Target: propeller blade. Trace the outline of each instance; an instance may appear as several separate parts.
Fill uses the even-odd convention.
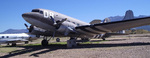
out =
[[[29,29],[29,33],[30,31],[31,33],[34,28],[34,26],[32,24]]]
[[[51,16],[50,15],[51,20],[52,20],[54,25],[56,25],[56,22],[55,22],[53,17]]]
[[[29,28],[27,24],[25,22],[24,24],[29,31]]]

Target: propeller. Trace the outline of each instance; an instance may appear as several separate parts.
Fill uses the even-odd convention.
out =
[[[63,19],[60,21],[55,21],[53,17],[51,15],[50,17],[53,22],[53,25],[58,26],[62,24],[63,22],[67,20],[67,18]]]
[[[24,24],[29,31],[29,32],[33,32],[31,31],[35,28],[34,27],[32,24],[29,28],[28,26],[25,22]]]
[[[55,21],[53,17],[51,16],[50,15],[51,21],[52,19],[53,24],[55,27],[55,29],[59,29],[59,28],[63,22],[67,20],[67,18],[63,19],[60,21]],[[53,32],[53,38],[54,40],[56,30]],[[66,36],[68,33],[67,31]]]

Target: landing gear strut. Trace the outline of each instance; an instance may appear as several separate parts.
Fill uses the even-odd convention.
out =
[[[48,42],[51,38],[51,36],[48,40],[47,37],[44,36],[42,41],[41,42],[42,46],[48,46]]]
[[[75,46],[76,46],[76,38],[75,37],[71,37],[70,40],[67,40],[67,48],[71,48]]]

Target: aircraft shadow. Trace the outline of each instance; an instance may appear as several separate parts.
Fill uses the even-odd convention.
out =
[[[0,58],[7,58],[19,55],[27,53],[32,53],[28,56],[40,57],[39,56],[39,55],[45,53],[53,51],[60,49],[68,49],[70,48],[66,48],[66,45],[54,44],[44,47],[40,46],[41,45],[35,46],[18,46],[16,47],[21,47],[25,49],[23,49],[10,52],[9,53],[9,54],[2,56]],[[136,42],[134,43],[120,43],[110,44],[112,43],[108,44],[109,43],[105,44],[78,44],[77,47],[71,48],[69,49],[74,49],[89,48],[99,48],[110,47],[114,47],[129,46],[137,46],[150,45],[150,43]],[[35,52],[33,51],[38,51],[40,52],[33,53],[31,52]],[[41,50],[43,51],[40,51]]]

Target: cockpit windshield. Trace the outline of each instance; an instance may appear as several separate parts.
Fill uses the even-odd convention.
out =
[[[38,9],[33,9],[32,12],[37,12],[41,14],[43,14],[43,11],[42,11]]]

